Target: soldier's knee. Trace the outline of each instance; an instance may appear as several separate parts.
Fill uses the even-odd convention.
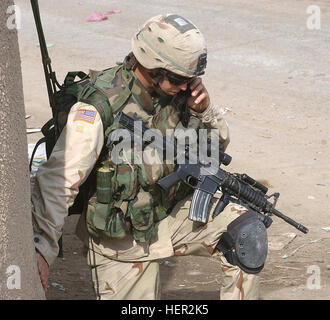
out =
[[[268,247],[268,243],[266,227],[270,226],[268,218],[252,210],[250,210],[243,214],[231,222],[228,226],[226,232],[222,234],[216,247],[220,251],[222,252],[229,263],[238,267],[247,273],[254,274],[259,273],[263,268],[267,255]]]

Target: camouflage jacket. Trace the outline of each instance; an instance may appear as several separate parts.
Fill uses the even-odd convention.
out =
[[[48,161],[39,168],[32,187],[32,208],[35,239],[35,245],[48,262],[52,264],[58,253],[58,240],[61,234],[68,209],[72,204],[78,192],[78,188],[88,177],[96,164],[99,170],[110,168],[110,174],[111,200],[106,203],[99,201],[97,197],[92,197],[89,202],[86,221],[89,233],[97,237],[102,236],[117,238],[125,237],[126,233],[132,233],[135,240],[143,242],[148,241],[157,233],[156,222],[166,217],[175,204],[192,190],[181,183],[172,187],[169,193],[164,193],[156,184],[157,180],[173,171],[175,167],[171,164],[162,163],[150,164],[146,159],[155,157],[154,150],[144,150],[142,163],[136,164],[127,159],[121,164],[114,164],[110,156],[112,145],[104,152],[105,141],[109,134],[118,127],[114,124],[107,128],[103,128],[101,118],[94,106],[85,102],[79,102],[71,108],[66,126],[63,130]],[[107,71],[98,74],[92,73],[91,76],[97,86],[102,87],[102,92],[106,95],[111,107],[123,97],[123,91],[130,92],[127,100],[123,99],[122,110],[128,115],[132,117],[136,116],[144,122],[148,128],[158,128],[164,136],[167,129],[183,128],[180,118],[180,113],[175,104],[175,100],[171,97],[151,96],[136,77],[133,72],[120,65],[114,77],[107,81]],[[191,112],[190,120],[188,126],[195,129],[202,128],[213,128],[218,129],[220,141],[224,150],[229,142],[228,126],[217,107],[212,104],[201,114]]]

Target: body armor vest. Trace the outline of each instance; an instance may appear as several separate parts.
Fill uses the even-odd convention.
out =
[[[169,214],[176,203],[192,192],[190,187],[180,182],[167,193],[160,189],[156,183],[161,178],[167,175],[175,170],[174,164],[168,164],[164,162],[149,164],[144,159],[136,164],[133,160],[136,155],[132,152],[130,158],[119,164],[115,164],[111,156],[115,143],[111,141],[107,143],[112,132],[121,128],[120,124],[113,121],[115,114],[120,111],[137,120],[141,120],[147,128],[159,129],[164,137],[167,129],[174,129],[181,125],[180,118],[180,113],[175,106],[172,97],[156,97],[152,98],[139,81],[131,70],[127,70],[124,66],[120,65],[114,68],[91,74],[91,84],[82,94],[80,100],[93,104],[93,97],[96,92],[100,92],[107,97],[110,107],[108,111],[103,107],[104,112],[110,113],[105,118],[109,119],[105,131],[105,144],[96,167],[96,194],[89,201],[86,219],[89,232],[95,237],[104,236],[108,238],[122,238],[131,233],[136,241],[145,242],[152,238],[157,232],[156,223],[165,218]],[[155,150],[143,150],[143,157],[154,156]]]

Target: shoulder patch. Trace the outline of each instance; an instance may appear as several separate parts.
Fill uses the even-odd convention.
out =
[[[84,109],[79,109],[76,114],[74,120],[75,121],[84,121],[93,124],[95,120],[96,116],[96,111]]]

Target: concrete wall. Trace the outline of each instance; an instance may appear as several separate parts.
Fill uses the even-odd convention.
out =
[[[28,165],[26,130],[21,69],[21,65],[18,46],[17,31],[14,27],[15,23],[13,16],[14,9],[12,0],[1,0],[0,5],[0,125],[0,299],[43,299],[44,297],[37,270],[35,252],[32,240],[32,230],[30,204],[30,191]]]

